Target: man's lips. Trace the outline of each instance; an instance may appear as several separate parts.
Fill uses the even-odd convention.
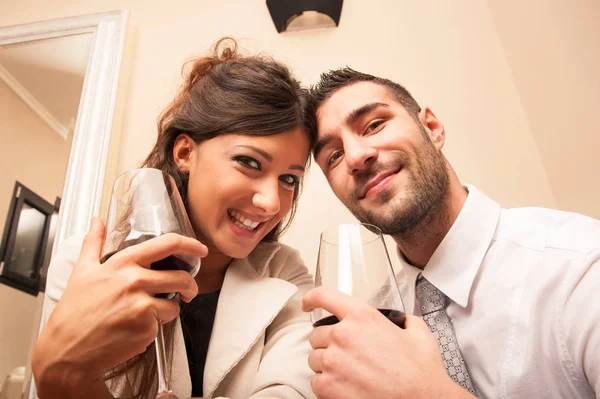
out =
[[[362,191],[359,198],[363,199],[369,194],[370,190],[377,186],[385,180],[387,181],[383,183],[386,184],[389,179],[387,178],[391,178],[394,175],[400,171],[400,169],[397,170],[384,173],[383,173],[377,176],[366,184]]]

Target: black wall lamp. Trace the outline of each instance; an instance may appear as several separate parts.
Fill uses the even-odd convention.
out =
[[[338,26],[340,19],[343,2],[343,0],[267,0],[266,3],[273,21],[278,32],[280,33],[285,31],[329,27]],[[296,29],[291,29],[294,25]]]

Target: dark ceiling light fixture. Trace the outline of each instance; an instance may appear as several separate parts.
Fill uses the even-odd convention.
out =
[[[343,2],[343,0],[267,0],[266,2],[271,16],[276,28],[279,33],[286,31],[312,29],[338,26],[340,19]]]

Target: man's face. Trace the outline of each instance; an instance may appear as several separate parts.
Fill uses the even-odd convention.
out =
[[[412,117],[387,87],[370,82],[359,82],[340,89],[324,102],[317,111],[318,139],[314,154],[316,161],[324,173],[335,194],[361,222],[377,225],[385,234],[398,235],[412,230],[431,212],[438,212],[448,194],[449,180],[445,159],[440,153],[444,140],[443,126],[428,109],[421,112],[418,119]]]

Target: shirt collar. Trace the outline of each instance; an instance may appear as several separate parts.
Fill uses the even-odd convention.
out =
[[[468,195],[465,203],[456,220],[432,256],[422,273],[425,278],[452,300],[463,307],[467,307],[472,284],[487,251],[493,239],[500,216],[501,207],[472,185],[465,185]],[[405,271],[406,283],[414,287],[420,269],[408,264],[399,253],[400,261]]]

